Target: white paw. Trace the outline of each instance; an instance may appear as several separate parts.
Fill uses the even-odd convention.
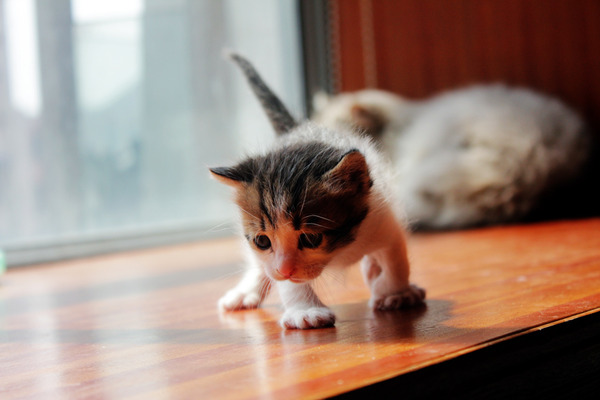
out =
[[[222,297],[218,300],[218,305],[221,310],[230,311],[246,309],[254,309],[258,307],[261,302],[261,298],[259,293],[253,292],[248,293],[235,288],[230,290]]]
[[[314,307],[307,309],[296,309],[286,310],[280,321],[281,327],[288,329],[305,329],[329,327],[333,326],[335,322],[335,316],[329,308],[325,307]]]
[[[376,296],[374,295],[370,302],[373,309],[378,310],[394,310],[418,305],[423,303],[426,295],[425,290],[415,285],[410,284],[408,287],[401,291],[396,293],[380,296]]]

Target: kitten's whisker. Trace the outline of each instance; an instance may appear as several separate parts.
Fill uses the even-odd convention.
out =
[[[292,219],[292,215],[290,211],[288,210],[284,210],[284,213],[288,219]]]
[[[288,221],[286,222],[280,226],[284,227],[282,226],[287,226],[292,225],[293,222],[292,221]]]
[[[317,292],[320,296],[324,298],[325,302],[326,303],[330,302],[331,298],[330,294],[331,292],[330,288],[329,288],[325,279],[324,280],[322,275],[320,277],[314,280],[314,286],[315,292]]]
[[[268,295],[270,291],[272,284],[273,283],[269,280],[265,280],[262,285],[261,289],[261,293],[260,295],[262,300],[264,300]]]
[[[210,233],[227,231],[231,229],[230,223],[231,222],[227,221],[216,225],[204,232],[206,233]]]
[[[229,224],[229,221],[225,221],[220,223],[219,223],[212,227],[211,229],[214,229],[219,228],[225,226]]]
[[[262,281],[258,289],[258,293],[260,301],[262,302],[266,296],[266,282]]]
[[[305,226],[313,226],[322,228],[327,229],[331,228],[320,224],[314,223],[306,223]]]
[[[230,231],[232,230],[228,227],[222,227],[218,229],[214,228],[211,228],[211,229],[204,232],[206,234],[218,233]]]
[[[303,199],[300,210],[300,214],[301,216],[306,202],[307,195],[309,183],[307,179],[304,189],[304,194]],[[312,162],[311,163],[312,165]]]
[[[333,281],[341,285],[345,285],[345,277],[342,271],[334,270],[335,269],[331,269],[324,271],[327,277],[331,279]]]
[[[217,277],[216,279],[219,280],[225,280],[239,274],[241,274],[245,272],[245,270],[244,268],[240,268],[236,270],[229,273],[224,274]]]
[[[307,219],[312,217],[316,218],[319,218],[325,220],[329,222],[335,223],[336,222],[332,220],[322,216],[315,214],[310,214],[312,215],[308,215],[302,218],[304,219],[302,220]]]
[[[243,212],[252,217],[258,221],[262,220],[261,219],[248,211],[245,209],[241,207],[239,207]]]

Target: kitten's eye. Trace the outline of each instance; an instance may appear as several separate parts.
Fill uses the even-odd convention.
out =
[[[264,235],[260,235],[256,237],[255,236],[254,242],[257,247],[261,250],[266,250],[270,248],[271,246],[271,242],[268,236]]]
[[[320,233],[302,233],[299,237],[299,248],[306,248],[313,249],[319,247],[323,239],[323,235]]]

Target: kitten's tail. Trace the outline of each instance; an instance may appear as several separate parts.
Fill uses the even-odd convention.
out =
[[[227,56],[240,67],[251,88],[261,104],[271,124],[278,135],[282,135],[288,132],[298,124],[280,100],[265,83],[253,66],[248,60],[236,53],[228,51]]]

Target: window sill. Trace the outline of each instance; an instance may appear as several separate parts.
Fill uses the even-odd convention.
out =
[[[549,348],[567,354],[591,343],[585,336],[600,325],[600,218],[452,232],[414,235],[408,243],[413,265],[412,280],[429,290],[426,308],[374,314],[366,305],[369,294],[355,266],[344,273],[335,272],[319,287],[326,290],[322,298],[337,314],[336,328],[305,331],[283,331],[276,323],[281,314],[277,297],[271,295],[262,309],[220,314],[216,308],[217,299],[239,279],[241,258],[236,239],[224,239],[13,269],[0,278],[1,356],[0,385],[3,398],[46,397],[185,398],[325,397],[345,393],[350,396],[402,387],[406,393],[450,393],[455,397],[489,382],[496,397],[517,390],[515,384],[498,385],[520,375],[529,386],[534,383],[527,359],[546,360]],[[573,366],[564,364],[545,380],[543,385],[570,384],[563,379]],[[598,357],[589,356],[583,370],[598,374]],[[535,345],[547,342],[535,339],[540,332],[551,332],[547,347]],[[578,349],[580,355],[599,350],[596,344],[593,349]],[[570,347],[553,346],[567,338]]]

